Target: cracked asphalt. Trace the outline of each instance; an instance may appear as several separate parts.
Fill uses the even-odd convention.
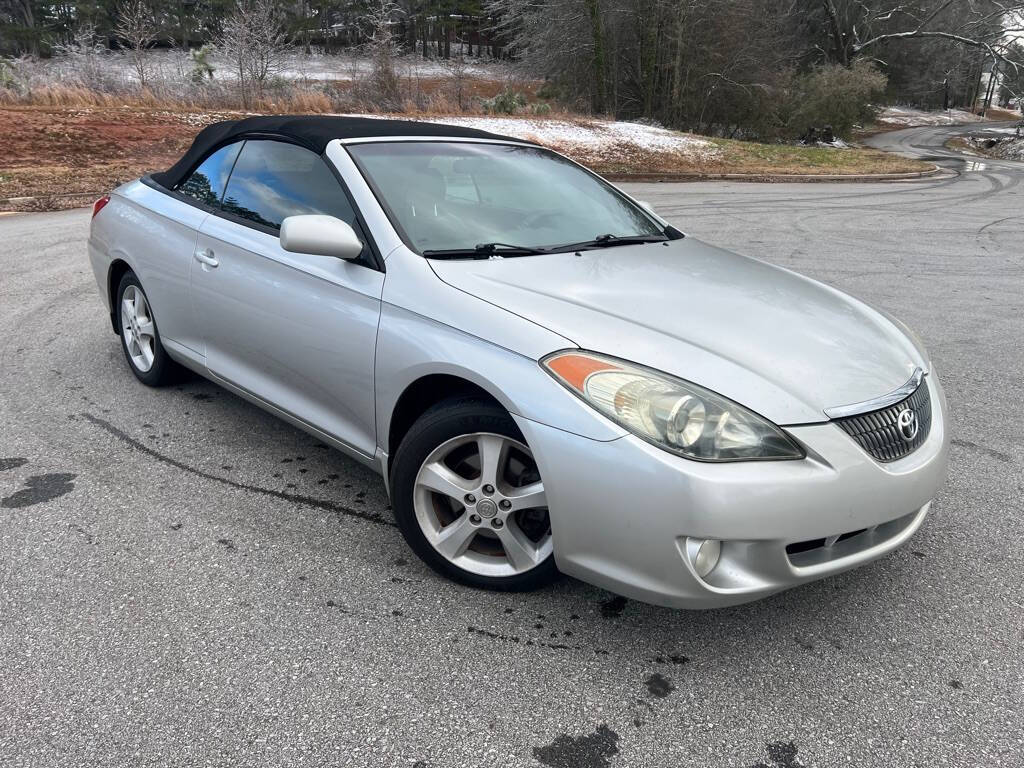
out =
[[[0,217],[0,597],[0,766],[351,766],[615,768],[622,766],[1021,766],[1024,759],[1024,279],[1024,166],[1003,161],[973,168],[939,150],[943,129],[918,129],[886,138],[899,150],[939,157],[949,173],[924,181],[888,184],[649,184],[629,187],[679,227],[700,238],[804,272],[890,311],[915,328],[929,349],[950,401],[954,441],[950,477],[922,530],[903,548],[864,568],[741,607],[698,613],[656,609],[568,579],[529,595],[490,594],[446,583],[415,560],[394,528],[381,482],[370,471],[198,377],[164,390],[147,390],[132,378],[104,315],[85,252],[88,211]]]

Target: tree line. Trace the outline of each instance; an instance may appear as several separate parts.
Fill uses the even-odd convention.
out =
[[[156,45],[191,49],[210,42],[236,72],[248,105],[250,88],[256,103],[284,57],[296,51],[361,49],[373,62],[372,76],[366,85],[367,100],[387,110],[403,102],[392,61],[402,52],[459,63],[467,56],[510,59],[521,72],[544,83],[537,96],[581,112],[655,121],[670,127],[732,137],[791,140],[826,125],[839,136],[872,117],[872,105],[885,101],[931,108],[976,108],[978,104],[1007,103],[1024,95],[1024,0],[75,0],[55,5],[49,0],[0,0],[0,55],[43,56],[85,44],[124,49],[133,60],[141,86],[147,85],[145,53]],[[522,94],[511,93],[508,102],[518,104]],[[202,72],[203,54],[194,56]]]
[[[1024,3],[999,0],[548,0],[490,0],[488,5],[515,52],[534,74],[548,79],[561,94],[583,108],[724,135],[794,136],[823,116],[834,120],[839,133],[863,117],[867,103],[873,100],[907,103],[930,108],[961,107],[970,109],[987,95],[979,89],[998,78],[982,78],[995,69],[1007,86],[1017,83],[1024,68],[1024,50],[1013,38],[1024,29]],[[1012,90],[994,97],[1012,98]]]
[[[0,0],[0,55],[51,55],[57,47],[73,45],[85,27],[105,44],[114,47],[131,44],[121,32],[125,0],[76,0],[58,4],[47,0]],[[480,0],[400,0],[385,3],[394,33],[404,49],[417,51],[426,57],[451,58],[454,46],[456,54],[497,58],[503,56],[502,41],[495,31],[497,20],[491,17]],[[374,0],[274,0],[275,11],[290,44],[310,52],[314,47],[332,53],[366,44],[373,35],[372,15],[382,4]],[[217,42],[234,11],[248,9],[248,0],[146,0],[142,5],[156,34],[150,46],[175,46],[187,49]]]

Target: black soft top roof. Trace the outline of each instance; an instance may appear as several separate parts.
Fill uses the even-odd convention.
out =
[[[165,172],[151,174],[151,178],[165,188],[173,188],[184,180],[194,167],[217,147],[251,135],[265,135],[278,136],[306,147],[320,155],[330,141],[336,139],[412,136],[473,138],[523,142],[523,140],[465,127],[407,120],[312,115],[306,116],[280,115],[250,117],[238,120],[215,123],[203,129],[183,157]]]

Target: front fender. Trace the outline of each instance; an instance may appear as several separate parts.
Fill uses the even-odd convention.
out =
[[[626,433],[570,393],[543,370],[536,360],[479,338],[460,330],[385,302],[382,309],[375,366],[377,435],[381,448],[386,454],[393,449],[387,443],[393,413],[398,400],[408,387],[425,376],[443,374],[462,378],[489,393],[510,413],[594,440],[606,441],[620,438]]]

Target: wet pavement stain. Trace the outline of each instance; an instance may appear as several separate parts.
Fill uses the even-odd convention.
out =
[[[618,754],[619,750],[617,746],[620,736],[605,725],[600,725],[593,734],[575,737],[564,734],[559,736],[549,745],[532,749],[534,758],[550,768],[609,768],[610,758]]]
[[[469,634],[505,642],[552,649],[557,650],[584,650],[586,649],[571,646],[561,643],[550,643],[543,641],[512,635],[490,631],[472,626],[468,626],[467,630]],[[607,653],[596,649],[594,653]]]
[[[289,502],[302,504],[332,512],[341,516],[353,517],[380,525],[396,526],[395,523],[382,517],[379,513],[356,510],[324,500],[299,494],[292,494],[238,482],[203,471],[157,451],[142,443],[107,421],[87,413],[82,413],[82,417],[94,425],[106,431],[125,445],[142,452],[162,463],[187,473],[234,488],[267,496]],[[294,483],[287,486],[294,487]]]
[[[81,535],[84,540],[89,544],[95,544],[96,542],[92,534],[81,526],[73,523],[68,526],[69,530],[74,531]]]
[[[620,616],[628,602],[626,598],[621,596],[617,596],[600,603],[601,613],[604,618],[614,618]]]
[[[798,749],[794,742],[781,742],[766,743],[766,753],[769,762],[757,762],[751,768],[803,768],[803,764],[797,758]]]
[[[645,684],[649,693],[657,698],[665,698],[671,694],[676,689],[669,679],[658,673],[653,673],[646,679]]]
[[[674,665],[683,665],[690,662],[690,658],[684,655],[675,654],[671,654],[666,657],[661,655],[655,657],[651,660],[655,663],[662,664],[670,663]]]
[[[21,467],[28,463],[28,459],[21,457],[13,457],[9,458],[0,458],[0,471],[5,471]]]
[[[953,438],[950,443],[957,447],[965,448],[976,451],[1005,463],[1011,462],[1012,458],[1009,454],[987,447],[971,441]]]
[[[75,487],[73,481],[78,475],[71,473],[56,473],[31,476],[24,482],[26,487],[5,498],[0,501],[0,507],[9,508],[21,508],[47,502],[69,493]]]

